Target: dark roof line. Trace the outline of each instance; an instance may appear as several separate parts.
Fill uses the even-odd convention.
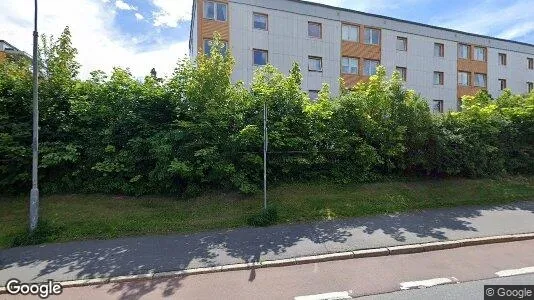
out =
[[[461,31],[448,28],[431,25],[426,24],[407,20],[406,20],[370,13],[355,10],[346,8],[338,7],[330,5],[319,3],[302,0],[286,0],[288,1],[317,6],[332,9],[344,11],[384,19],[401,22],[414,25],[422,26],[430,28],[468,35],[477,37],[490,39],[504,42],[508,42],[527,46],[534,47],[534,44],[499,38],[478,34]]]
[[[16,51],[20,51],[20,50],[5,40],[1,39],[0,38],[0,43],[2,43],[6,44],[11,48]]]

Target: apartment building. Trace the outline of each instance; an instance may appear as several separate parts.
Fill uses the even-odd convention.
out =
[[[190,40],[190,56],[194,57],[201,52],[209,53],[210,43],[214,33],[218,32],[237,60],[232,80],[250,83],[255,69],[269,63],[287,73],[294,62],[299,63],[303,72],[302,88],[308,91],[311,98],[315,98],[323,83],[329,83],[334,94],[339,94],[339,77],[343,78],[346,85],[350,87],[374,74],[378,65],[384,65],[390,75],[395,69],[400,72],[407,88],[414,89],[426,98],[434,111],[441,112],[458,110],[462,95],[471,95],[482,89],[486,89],[494,96],[499,96],[506,87],[517,93],[527,93],[533,89],[534,75],[534,45],[463,32],[341,8],[298,0],[193,0]]]
[[[0,62],[10,57],[20,58],[31,59],[31,58],[28,54],[23,51],[22,51],[11,45],[11,44],[4,40],[0,40]]]

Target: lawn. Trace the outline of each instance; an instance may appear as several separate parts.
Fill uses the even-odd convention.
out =
[[[107,239],[126,236],[179,233],[187,233],[247,226],[247,218],[260,210],[262,205],[262,194],[247,197],[232,193],[213,193],[204,196],[188,199],[177,199],[169,197],[127,197],[104,195],[61,195],[43,196],[41,200],[41,216],[44,223],[40,238],[36,243],[94,239]],[[466,205],[502,204],[523,200],[534,200],[534,177],[514,177],[502,179],[459,179],[385,182],[366,184],[341,184],[327,183],[289,184],[273,187],[269,192],[269,201],[278,208],[279,220],[281,224],[345,218],[441,207],[452,207]],[[0,248],[7,248],[19,244],[27,226],[27,209],[28,197],[0,198]]]

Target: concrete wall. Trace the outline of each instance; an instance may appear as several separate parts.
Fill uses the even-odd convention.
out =
[[[457,42],[472,44],[500,49],[526,53],[534,55],[534,46],[522,43],[512,42],[473,34],[426,25],[382,16],[359,12],[341,8],[331,7],[303,1],[289,0],[231,0],[232,2],[245,4],[304,15],[317,16],[334,21],[347,21],[390,30]]]
[[[287,74],[294,62],[299,63],[303,74],[303,80],[302,89],[307,90],[320,90],[323,82],[330,84],[332,93],[337,94],[339,89],[338,79],[340,72],[341,23],[320,18],[261,8],[234,2],[229,2],[230,22],[230,47],[236,60],[235,70],[233,76],[233,80],[242,80],[249,84],[252,79],[255,67],[253,65],[253,49],[267,50],[269,62],[283,72]],[[268,14],[268,31],[253,29],[253,12]],[[322,39],[308,38],[308,21],[322,23]],[[315,56],[322,57],[323,67],[323,72],[308,72],[308,56]]]
[[[381,62],[390,74],[394,71],[396,66],[407,68],[407,78],[406,87],[417,91],[432,104],[432,100],[444,100],[444,111],[456,110],[458,95],[461,91],[457,84],[458,67],[457,48],[458,43],[463,43],[487,47],[487,88],[494,97],[500,95],[498,78],[507,79],[507,86],[515,93],[525,93],[527,89],[527,82],[534,82],[534,70],[528,70],[526,57],[534,57],[534,46],[526,44],[497,39],[379,16],[292,0],[230,0],[228,9],[229,15],[229,44],[236,61],[233,81],[242,80],[249,84],[252,79],[254,70],[253,61],[253,49],[267,50],[269,54],[269,62],[286,74],[294,61],[300,64],[303,75],[303,90],[319,90],[324,82],[330,84],[332,92],[337,95],[339,91],[338,80],[340,76],[341,50],[341,22],[348,22],[381,29]],[[268,31],[253,29],[253,12],[268,14]],[[322,39],[308,38],[307,25],[309,21],[322,23]],[[318,56],[323,58],[323,72],[308,72],[308,56]],[[396,51],[396,36],[406,37],[408,41],[408,52]],[[437,42],[445,45],[445,58],[434,57],[434,45]],[[444,72],[444,85],[433,85],[434,71]],[[499,52],[507,54],[508,62],[506,67],[498,65],[498,56]],[[193,26],[195,39],[197,27]]]
[[[189,52],[190,57],[195,57],[198,53],[198,26],[199,16],[196,10],[197,10],[197,0],[194,0],[193,4],[193,8],[191,24],[190,48],[190,54]]]
[[[507,87],[512,90],[513,93],[523,94],[528,92],[527,87],[527,82],[534,82],[534,70],[529,70],[527,58],[530,57],[534,57],[534,55],[530,55],[522,53],[489,48],[488,53],[488,90],[492,96],[497,97],[501,95],[499,79],[507,79]],[[503,53],[507,55],[507,65],[505,66],[499,65],[499,53]]]
[[[408,34],[390,30],[382,30],[382,63],[386,68],[390,76],[397,66],[407,68],[407,79],[405,85],[407,88],[416,90],[432,104],[433,100],[444,100],[444,111],[453,110],[457,110],[457,44],[446,40],[432,39],[416,35]],[[408,41],[408,46],[407,51],[400,51],[396,50],[396,46],[397,36],[406,37]],[[441,43],[445,45],[444,57],[434,57],[434,43]],[[444,85],[434,85],[433,81],[434,77],[434,71],[444,72]]]

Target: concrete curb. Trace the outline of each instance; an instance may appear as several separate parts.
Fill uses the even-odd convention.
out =
[[[264,268],[289,266],[357,258],[363,258],[418,253],[450,249],[462,247],[529,240],[534,239],[534,233],[526,233],[524,234],[516,234],[466,239],[451,241],[434,242],[419,244],[414,244],[362,250],[318,255],[270,261],[256,262],[201,268],[191,269],[176,271],[120,276],[103,278],[88,279],[60,282],[64,288],[113,283],[121,283],[140,280],[173,278],[173,277],[197,275],[221,272],[245,270]],[[6,287],[0,287],[0,294],[6,294]]]

